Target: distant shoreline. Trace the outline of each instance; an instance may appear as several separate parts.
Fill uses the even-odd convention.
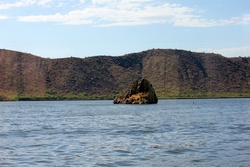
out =
[[[17,97],[10,99],[8,99],[0,98],[0,102],[9,101],[73,101],[90,100],[113,100],[115,96],[99,96],[86,97],[78,96],[80,97],[74,96],[70,96],[64,95],[66,96],[60,95],[56,96],[58,97],[39,96],[25,96]],[[209,96],[199,96],[191,95],[191,94],[188,96],[183,96],[185,95],[166,97],[158,96],[158,99],[161,100],[181,99],[222,99],[243,98],[250,98],[250,94],[233,94],[229,96],[221,95],[215,94],[217,95]]]
[[[227,58],[217,54],[194,52],[184,50],[172,49],[152,49],[136,53],[132,53],[121,56],[98,56],[86,58],[74,58],[48,59],[20,52],[0,49],[0,69],[1,73],[0,78],[0,100],[11,101],[26,100],[24,101],[59,100],[100,100],[113,99],[118,94],[122,93],[128,89],[131,82],[137,79],[146,78],[152,85],[159,99],[178,99],[201,98],[227,98],[250,97],[250,57],[246,58],[241,57],[235,58]]]

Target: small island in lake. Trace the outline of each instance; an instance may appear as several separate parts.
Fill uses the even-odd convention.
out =
[[[125,94],[117,95],[114,100],[113,103],[116,104],[156,104],[158,101],[158,99],[152,85],[147,79],[143,78],[143,79],[136,80],[132,82],[128,90]]]

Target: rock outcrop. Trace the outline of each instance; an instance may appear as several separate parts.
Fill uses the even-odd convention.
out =
[[[121,95],[117,95],[114,100],[113,103],[116,104],[156,104],[158,101],[155,91],[152,86],[148,80],[144,78],[145,79],[140,79],[135,81],[131,83],[131,85],[128,90],[127,93]]]

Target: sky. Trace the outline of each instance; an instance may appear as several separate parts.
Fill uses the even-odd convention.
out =
[[[6,49],[24,52],[47,58],[84,57],[103,55],[117,56],[152,49],[179,49],[197,52],[219,53],[226,57],[250,57],[250,0],[0,0],[0,49]]]

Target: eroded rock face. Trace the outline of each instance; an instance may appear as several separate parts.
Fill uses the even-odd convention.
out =
[[[131,84],[127,92],[127,93],[121,95],[117,95],[114,100],[113,103],[116,104],[156,104],[158,101],[155,91],[152,86],[148,80],[144,78],[144,79],[137,80],[131,83]]]

